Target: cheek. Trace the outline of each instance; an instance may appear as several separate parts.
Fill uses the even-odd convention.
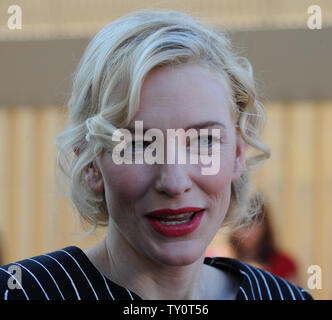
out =
[[[104,170],[104,177],[106,192],[109,197],[113,199],[117,203],[123,203],[128,204],[132,201],[134,201],[139,198],[143,195],[148,185],[147,175],[142,174],[142,165],[119,165],[111,164],[107,169],[109,170]]]
[[[234,162],[232,159],[231,155],[226,157],[224,156],[221,157],[220,165],[220,169],[217,174],[213,175],[200,175],[198,184],[205,194],[209,197],[210,201],[210,205],[213,210],[213,212],[217,212],[225,214],[227,212],[231,195],[231,187],[233,174]]]
[[[206,186],[206,188],[210,189],[210,192],[213,193],[218,192],[218,190],[221,190],[229,187],[231,184],[233,176],[234,166],[234,159],[232,156],[232,152],[231,152],[227,154],[221,154],[220,159],[219,169],[217,173],[213,175],[203,175],[201,176],[201,180]]]
[[[207,176],[202,176],[200,185],[204,188],[205,192],[206,193],[213,197],[219,198],[225,196],[230,189],[231,185],[231,177],[228,176],[221,173],[221,170],[217,175]]]

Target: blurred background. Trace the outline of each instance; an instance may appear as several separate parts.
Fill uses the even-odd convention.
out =
[[[55,165],[56,151],[53,140],[55,136],[64,126],[67,114],[65,106],[70,90],[70,78],[89,40],[102,26],[128,12],[143,8],[166,8],[184,11],[228,31],[236,48],[252,62],[257,81],[258,91],[265,106],[269,121],[264,136],[266,143],[272,148],[272,158],[253,175],[257,189],[263,193],[268,208],[269,224],[273,232],[274,244],[287,260],[277,260],[296,267],[296,283],[309,290],[316,299],[332,299],[332,231],[332,46],[332,1],[280,0],[180,0],[175,1],[111,0],[0,0],[0,265],[61,248],[70,245],[76,245],[84,249],[101,240],[105,231],[101,229],[89,236],[81,235],[90,228],[82,224],[66,199],[57,190]],[[208,249],[207,255],[214,256],[222,255],[237,256],[235,248],[227,236],[218,233]],[[14,4],[20,6],[22,13],[22,29],[11,30],[8,26],[8,20],[12,14],[7,9]],[[309,267],[313,265],[320,266],[322,273],[322,289],[308,288]],[[308,20],[314,13],[307,13],[310,5],[317,5],[321,8],[322,20],[321,30],[308,28]]]

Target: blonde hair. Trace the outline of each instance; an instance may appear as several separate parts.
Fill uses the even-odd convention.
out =
[[[262,106],[256,97],[256,90],[251,65],[247,59],[235,53],[227,36],[210,25],[200,22],[191,16],[182,12],[166,10],[141,10],[126,15],[105,26],[96,34],[88,45],[74,75],[71,97],[68,102],[69,112],[67,128],[57,136],[55,142],[58,148],[57,163],[60,169],[69,180],[68,193],[70,199],[82,217],[93,223],[94,227],[108,223],[108,214],[104,194],[96,194],[88,187],[81,170],[95,160],[105,146],[112,144],[111,135],[116,129],[126,127],[133,118],[139,107],[139,98],[144,78],[154,67],[176,65],[188,63],[198,63],[206,65],[217,74],[222,75],[228,84],[231,95],[231,105],[236,116],[235,125],[245,141],[257,154],[246,158],[244,172],[238,180],[232,183],[232,189],[230,205],[223,225],[235,225],[248,219],[256,213],[248,210],[250,185],[249,173],[252,167],[270,156],[269,148],[262,142],[261,133],[265,123],[265,118]],[[79,157],[74,153],[79,150]]]

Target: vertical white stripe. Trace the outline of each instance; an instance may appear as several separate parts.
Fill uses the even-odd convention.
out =
[[[63,300],[65,300],[65,299],[58,285],[52,275],[46,267],[42,264],[36,260],[31,258],[28,258],[28,260],[30,260],[38,264],[43,268],[44,268],[51,278],[56,286]]]
[[[4,296],[4,300],[8,300],[8,288],[5,292]]]
[[[132,295],[128,289],[126,287],[126,289],[128,293],[131,298],[131,300],[135,300],[134,299]]]
[[[64,250],[57,250],[63,252],[70,256],[79,268],[87,281],[93,292],[95,296],[96,300],[99,300],[98,296],[95,291],[91,283],[86,275],[79,264],[73,256],[69,253]]]
[[[43,287],[35,275],[25,266],[19,263],[13,263],[21,267],[22,268],[24,268],[35,280],[36,281],[43,292],[47,300],[49,300],[49,298]]]
[[[254,300],[256,300],[256,299],[253,288],[251,280],[249,276],[249,275],[242,270],[240,270],[241,274],[243,274],[247,277],[249,281],[252,294]]]
[[[271,273],[264,271],[266,274],[270,276],[276,285],[279,293],[280,295],[281,300],[284,300],[284,296],[283,295],[280,287],[277,281],[273,275]]]
[[[293,300],[297,300],[296,299],[294,295],[293,291],[287,282],[287,281],[282,278],[278,278],[280,279],[285,283],[289,290],[292,296]]]
[[[107,283],[107,281],[104,275],[100,273],[103,278],[107,289],[113,300],[115,300],[115,299],[112,293],[111,292],[111,291]]]
[[[46,256],[52,259],[57,263],[59,264],[59,265],[63,270],[69,279],[75,291],[76,295],[79,301],[80,300],[81,300],[80,296],[74,283],[72,279],[68,273],[65,269],[60,262],[58,262],[56,258],[53,257],[48,254],[44,254],[44,256]]]
[[[240,290],[241,290],[246,300],[248,300],[248,297],[244,289],[240,286]]]
[[[20,285],[20,289],[13,289],[16,290],[22,290],[27,300],[30,300],[28,296],[21,283],[16,279],[14,275],[13,275],[9,272],[3,268],[1,266],[0,269],[1,270],[10,275],[10,277],[14,278],[16,282]]]
[[[262,294],[258,279],[257,278],[254,272],[253,270],[252,272],[252,268],[247,265],[243,264],[251,273],[254,277],[256,282],[257,287],[260,299],[263,300]]]
[[[259,273],[263,280],[268,292],[269,298],[271,301],[272,299],[272,298],[270,290],[265,278],[261,271],[258,269],[256,269],[258,273]]]
[[[243,265],[250,271],[254,278],[255,279],[258,291],[259,292],[260,300],[262,300],[262,296],[259,283],[257,278],[253,271],[251,270],[252,268],[245,264],[239,261],[242,265]]]
[[[305,299],[299,287],[295,286],[295,287],[299,294],[302,300],[306,300]]]
[[[303,289],[301,289],[301,292],[308,294],[310,296],[311,296],[309,292],[307,290]],[[306,299],[303,295],[303,299],[306,300]]]

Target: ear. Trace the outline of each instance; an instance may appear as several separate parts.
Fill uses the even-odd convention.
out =
[[[102,175],[97,166],[96,166],[94,162],[93,162],[86,166],[83,170],[84,177],[88,185],[94,192],[98,193],[103,192],[104,188],[104,183]]]
[[[232,182],[236,181],[242,175],[244,168],[244,162],[247,145],[246,143],[239,132],[237,130],[236,137],[236,153],[233,173]]]

